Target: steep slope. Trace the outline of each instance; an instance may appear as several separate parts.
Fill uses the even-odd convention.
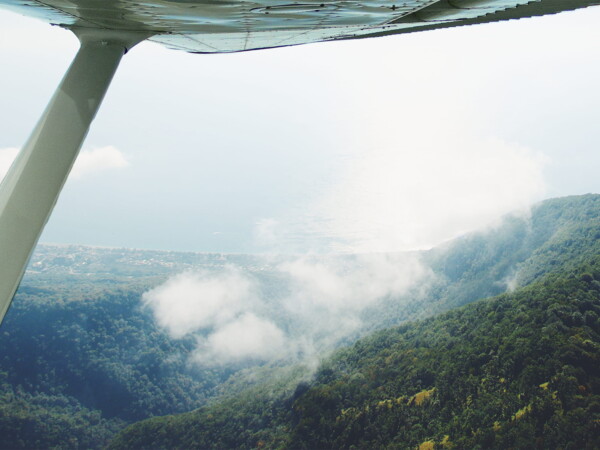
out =
[[[424,257],[435,274],[439,277],[438,284],[444,285],[439,298],[448,303],[443,306],[459,306],[480,298],[496,295],[506,290],[526,285],[549,273],[554,273],[578,266],[591,255],[600,254],[600,195],[583,195],[547,200],[535,205],[527,215],[508,215],[501,223],[483,232],[472,233],[429,251]]]
[[[600,248],[600,195],[589,194],[547,200],[534,206],[529,214],[522,216],[512,215],[505,218],[501,224],[484,232],[471,234],[434,249],[429,257],[434,270],[441,273],[451,281],[458,281],[462,279],[476,279],[484,286],[492,286],[503,280],[515,286],[523,286],[548,273],[564,270],[565,266],[576,267],[589,256],[597,254]],[[481,279],[482,274],[486,274],[486,279]]]
[[[354,445],[364,448],[377,448],[391,445],[411,448],[428,441],[455,445],[461,448],[523,448],[533,446],[540,448],[596,448],[600,432],[600,259],[590,265],[568,274],[550,276],[544,281],[489,301],[482,301],[439,317],[378,334],[339,354],[324,366],[311,389],[294,403],[295,424],[289,446],[293,448],[347,448]]]
[[[113,442],[112,448],[402,448],[583,448],[597,448],[600,437],[600,257],[586,259],[579,267],[557,274],[550,274],[542,281],[490,300],[480,301],[438,317],[380,332],[353,345],[323,363],[313,382],[298,387],[295,393],[282,393],[278,396],[249,395],[191,413],[154,419],[130,426]]]
[[[80,287],[67,285],[60,287],[36,288],[25,286],[2,327],[0,337],[0,448],[46,448],[56,445],[67,448],[101,448],[113,434],[127,423],[155,415],[187,411],[202,405],[214,387],[228,378],[230,370],[203,370],[189,366],[186,355],[195,347],[192,339],[174,340],[155,326],[151,314],[142,307],[140,300],[143,287],[115,288],[110,284]]]
[[[366,312],[365,316],[372,330],[395,325],[403,321],[425,318],[480,299],[497,295],[520,286],[524,286],[539,279],[549,273],[557,273],[577,266],[591,255],[600,254],[600,195],[590,194],[547,200],[536,205],[526,214],[508,215],[495,226],[483,231],[471,233],[421,254],[422,262],[431,269],[431,276],[423,290],[411,292],[406,298],[389,300]]]

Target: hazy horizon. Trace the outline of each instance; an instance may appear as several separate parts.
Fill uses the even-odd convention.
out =
[[[495,222],[502,215],[546,198],[600,191],[598,176],[600,138],[595,125],[600,100],[596,82],[600,74],[600,56],[597,51],[599,7],[554,16],[366,40],[326,43],[229,55],[190,55],[145,42],[132,50],[124,59],[84,145],[82,153],[40,242],[178,251],[236,253],[390,252],[431,246]],[[77,40],[66,31],[1,10],[0,15],[0,54],[9,70],[0,71],[3,95],[0,125],[0,172],[4,171],[29,134],[76,51]]]

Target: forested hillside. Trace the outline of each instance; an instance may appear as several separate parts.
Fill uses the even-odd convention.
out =
[[[165,447],[192,444],[211,447],[292,446],[381,446],[370,434],[418,445],[431,438],[439,444],[447,433],[452,442],[468,447],[484,441],[464,441],[460,430],[442,428],[450,416],[461,417],[460,401],[479,405],[487,413],[473,425],[472,431],[490,436],[486,420],[494,416],[494,440],[513,430],[509,417],[528,405],[530,385],[520,373],[533,362],[544,367],[544,379],[534,380],[555,402],[550,386],[562,376],[557,364],[574,368],[564,376],[578,378],[577,393],[585,403],[550,403],[553,418],[559,415],[569,424],[578,407],[594,415],[595,376],[580,360],[563,359],[564,342],[588,341],[597,346],[597,298],[597,258],[600,253],[600,196],[590,195],[545,201],[533,208],[530,216],[509,216],[491,230],[468,235],[417,256],[429,274],[403,296],[388,296],[360,311],[361,328],[320,349],[324,358],[338,345],[349,345],[371,332],[377,333],[325,360],[315,380],[306,376],[314,360],[274,360],[210,366],[194,363],[195,336],[175,337],[159,326],[141,296],[176,273],[199,269],[216,273],[233,264],[262,282],[265,303],[283,330],[296,326],[277,302],[289,288],[275,267],[287,257],[265,259],[246,255],[199,254],[99,248],[39,246],[16,298],[0,330],[0,448],[101,448],[128,424],[139,420],[200,409],[189,414],[158,417],[134,426],[114,444],[162,442]],[[499,350],[512,347],[521,355],[514,374],[496,373],[491,361],[498,361],[508,367]],[[515,288],[515,293],[458,310],[440,318],[413,322]],[[559,306],[555,334],[538,330],[540,321],[550,320],[543,309]],[[534,355],[542,336],[553,354],[549,370]],[[383,430],[401,426],[399,415],[406,417],[413,434],[394,438]],[[441,395],[455,380],[469,394],[451,401]],[[388,425],[371,416],[380,401],[389,406]],[[529,329],[532,334],[516,335],[509,345],[497,341]],[[351,257],[325,257],[319,264],[335,263]],[[596,363],[599,347],[583,348]],[[490,406],[504,400],[508,401],[500,414]],[[419,409],[411,398],[432,398]],[[409,321],[415,323],[386,331],[376,331]],[[564,319],[581,313],[581,324]],[[502,304],[501,312],[489,310],[491,304]],[[322,429],[310,422],[319,416]],[[539,294],[556,288],[562,293]],[[437,413],[432,406],[443,404]],[[476,415],[478,408],[466,408]]]
[[[67,437],[68,447],[90,448],[103,444],[122,424],[154,415],[187,411],[201,405],[213,387],[227,378],[227,371],[199,370],[188,365],[184,355],[194,346],[191,340],[173,340],[154,326],[152,316],[139,305],[140,291],[107,288],[88,297],[78,298],[67,288],[51,290],[24,287],[21,291],[20,301],[14,306],[2,327],[0,360],[2,388],[0,426],[0,435],[8,448],[18,446],[29,448],[38,441],[40,448],[52,443],[63,446]]]
[[[383,331],[360,341],[323,362],[314,380],[298,386],[294,393],[283,391],[277,396],[256,390],[248,395],[183,415],[151,419],[129,427],[113,442],[111,448],[296,448],[303,449],[356,448],[554,448],[595,449],[600,443],[600,257],[595,256],[576,268],[547,276],[543,280],[509,294],[475,303],[437,317]]]
[[[422,261],[433,271],[425,292],[411,292],[412,296],[400,302],[394,299],[383,306],[379,305],[366,313],[372,315],[372,329],[380,329],[383,325],[392,326],[403,320],[424,318],[479,299],[494,296],[514,288],[526,285],[550,273],[559,273],[564,270],[575,268],[591,256],[600,254],[600,196],[591,194],[546,200],[534,206],[530,212],[507,216],[495,226],[485,230],[469,234],[422,253]]]

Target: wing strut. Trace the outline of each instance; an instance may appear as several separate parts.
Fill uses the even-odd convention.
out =
[[[104,30],[80,29],[75,31],[81,43],[79,51],[33,131],[0,185],[0,324],[4,317],[21,280],[33,250],[56,202],[91,124],[122,57],[127,50],[148,36],[137,33],[126,33]]]

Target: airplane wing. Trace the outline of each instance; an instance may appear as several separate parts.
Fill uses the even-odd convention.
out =
[[[556,13],[600,4],[600,0],[361,0],[120,0],[113,1],[95,0],[0,0],[0,5],[43,19],[53,24],[68,28],[79,27],[114,30],[141,31],[154,35],[149,39],[175,49],[198,53],[213,53],[234,52],[295,45],[323,41],[354,39],[508,20]]]
[[[599,0],[298,0],[0,0],[0,5],[71,30],[78,36],[82,46],[31,135],[0,185],[0,323],[8,310],[32,252],[49,217],[106,91],[122,57],[131,47],[142,40],[149,39],[175,49],[196,53],[226,53],[304,44],[314,42],[364,38],[544,15],[596,5]]]

